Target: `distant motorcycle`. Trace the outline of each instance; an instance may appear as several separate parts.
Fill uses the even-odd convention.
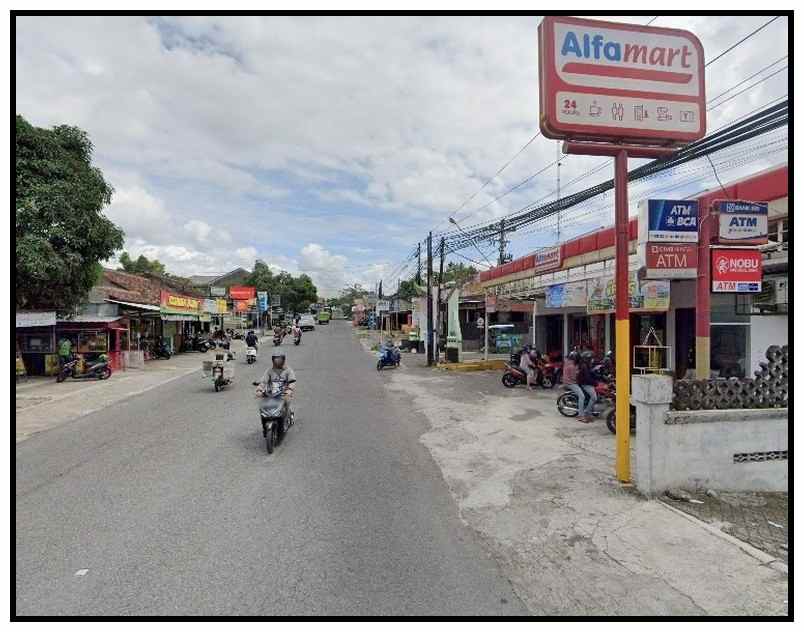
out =
[[[249,346],[246,350],[246,360],[248,364],[256,363],[257,358],[257,351],[256,347]]]
[[[383,344],[380,348],[378,353],[377,370],[381,371],[384,367],[389,366],[397,367],[400,365],[401,359],[399,350],[394,344]]]
[[[97,360],[85,364],[84,371],[80,373],[78,371],[79,358],[75,357],[63,365],[58,372],[56,379],[58,383],[64,382],[69,377],[75,380],[92,379],[106,380],[112,375],[112,370],[109,364],[107,355],[103,354]]]

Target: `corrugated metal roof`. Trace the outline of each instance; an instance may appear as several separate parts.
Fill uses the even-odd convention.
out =
[[[57,323],[107,323],[116,321],[124,318],[118,315],[112,316],[88,315],[81,314],[68,319],[58,319]]]

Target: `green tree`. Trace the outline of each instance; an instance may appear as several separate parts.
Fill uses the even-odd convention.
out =
[[[309,276],[305,274],[294,277],[286,271],[281,271],[275,274],[271,270],[264,262],[257,260],[252,272],[246,280],[246,284],[254,287],[259,291],[266,291],[271,295],[278,295],[282,297],[282,305],[286,312],[306,312],[310,304],[316,302],[317,289]]]
[[[110,203],[113,189],[98,168],[92,165],[93,146],[86,132],[76,127],[63,125],[48,129],[35,127],[17,114],[15,140],[15,194],[16,308],[33,308],[70,309],[81,303],[101,274],[100,262],[109,258],[123,246],[123,231],[102,214],[102,209]]]
[[[164,265],[156,259],[151,260],[147,259],[144,255],[140,255],[135,261],[131,259],[127,251],[123,251],[119,257],[119,262],[125,272],[136,274],[151,274],[159,276],[166,276],[166,271]]]
[[[462,263],[449,262],[444,272],[444,277],[443,282],[455,281],[459,286],[471,280],[477,275],[478,271],[473,266]],[[438,273],[436,272],[434,276],[436,284],[438,281]]]

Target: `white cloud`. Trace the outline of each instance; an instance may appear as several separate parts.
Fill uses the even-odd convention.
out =
[[[450,229],[446,219],[538,130],[537,16],[315,17],[178,16],[156,19],[137,16],[19,16],[16,21],[16,110],[36,125],[75,124],[87,130],[96,146],[96,160],[118,190],[108,215],[127,230],[127,247],[165,247],[176,244],[175,264],[188,272],[193,264],[218,272],[242,264],[238,249],[251,248],[286,266],[306,266],[328,285],[365,277],[386,262],[337,259],[352,247],[371,247],[382,233],[385,257],[398,261],[432,228]],[[508,168],[459,211],[463,225],[495,218],[555,193],[555,172],[552,168],[496,203],[491,200],[556,158],[556,143],[539,137]],[[713,65],[707,73],[708,94],[716,95],[787,52],[787,18],[781,18]],[[662,16],[655,25],[693,29],[711,58],[768,19],[762,16]],[[787,91],[784,72],[709,113],[711,130]],[[561,162],[562,187],[604,160],[572,155]],[[522,248],[548,237],[526,232],[513,235],[512,249]],[[611,177],[606,169],[575,185],[576,190]],[[648,18],[630,16],[621,20],[642,23]]]

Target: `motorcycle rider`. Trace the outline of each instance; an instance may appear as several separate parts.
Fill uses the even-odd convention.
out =
[[[247,347],[251,347],[258,348],[258,338],[253,330],[249,330],[246,336],[245,340]]]
[[[527,388],[531,390],[535,390],[535,371],[536,365],[534,361],[531,348],[527,345],[523,349],[520,356],[520,369],[527,374],[526,375]]]
[[[298,319],[293,325],[291,330],[293,335],[294,339],[299,338],[301,338],[302,332],[299,326],[298,325]]]
[[[286,357],[284,353],[278,352],[272,355],[272,365],[266,370],[261,379],[256,391],[257,395],[261,396],[265,393],[270,393],[272,384],[276,384],[281,387],[284,400],[288,403],[289,411],[292,424],[294,414],[291,404],[295,390],[296,378],[295,373],[292,368],[286,365]]]

